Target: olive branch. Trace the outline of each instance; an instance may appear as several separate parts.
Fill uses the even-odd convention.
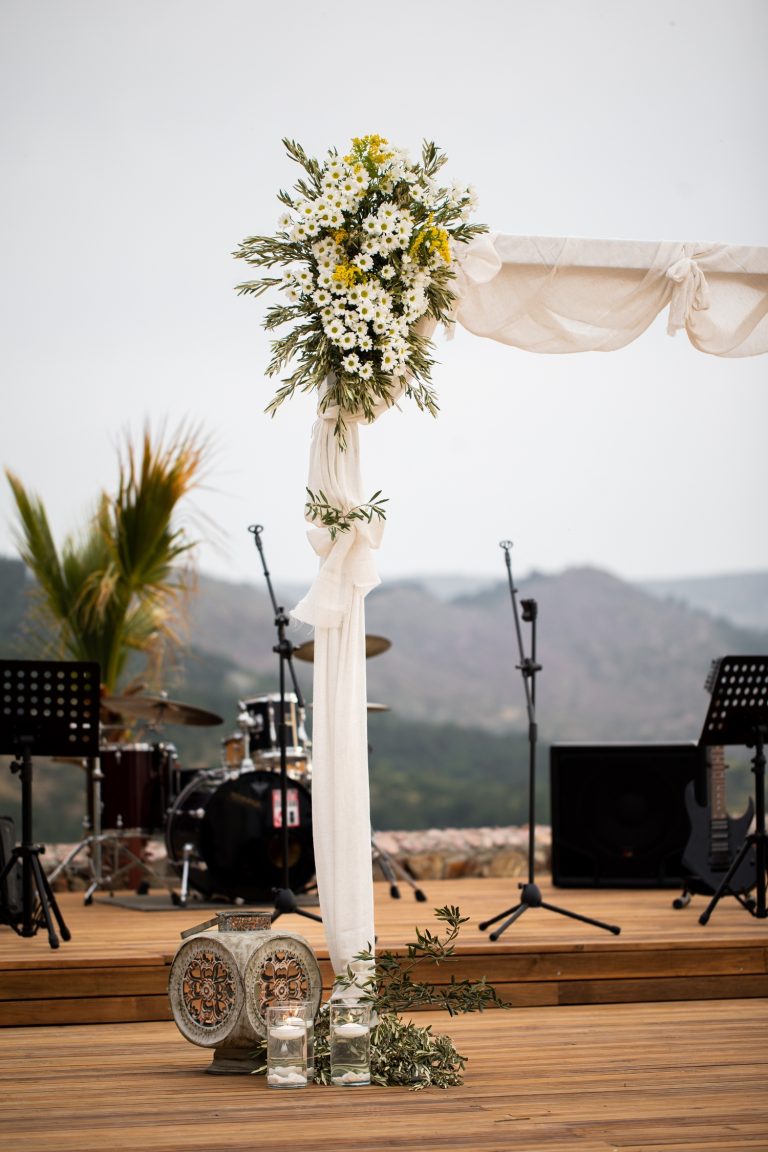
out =
[[[383,505],[389,501],[381,495],[381,490],[374,493],[368,502],[343,511],[332,505],[321,489],[316,493],[307,487],[308,500],[305,505],[305,517],[310,520],[319,522],[328,529],[333,541],[339,532],[345,532],[351,529],[353,521],[363,521],[372,522],[374,517],[384,521],[386,514]]]
[[[401,1013],[428,1008],[441,1008],[451,1015],[481,1011],[491,1007],[508,1008],[485,978],[475,981],[450,979],[444,986],[414,978],[419,967],[425,964],[448,965],[455,959],[455,947],[461,926],[468,921],[455,906],[446,906],[435,910],[434,917],[448,928],[444,936],[416,928],[416,940],[407,945],[405,955],[386,950],[374,955],[371,947],[355,956],[353,962],[362,962],[369,966],[364,980],[351,964],[336,981],[337,987],[362,989],[362,1000],[370,1003],[377,1021],[371,1032],[371,1081],[379,1085],[405,1085],[416,1091],[431,1086],[445,1088],[461,1084],[466,1058],[457,1051],[450,1035],[432,1033],[431,1026],[422,1027],[402,1019]],[[328,1032],[328,1011],[320,1014],[315,1031],[315,1079],[321,1083],[330,1083],[330,1056]]]

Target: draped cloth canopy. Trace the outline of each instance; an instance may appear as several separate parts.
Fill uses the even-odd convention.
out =
[[[472,333],[532,352],[555,353],[616,350],[637,339],[666,307],[670,335],[683,329],[697,350],[728,358],[768,353],[768,248],[675,242],[638,242],[487,235],[477,238],[458,255],[456,322]],[[367,966],[353,958],[374,945],[367,730],[364,598],[379,582],[372,552],[380,546],[383,524],[356,520],[332,538],[328,528],[310,527],[309,540],[320,558],[320,570],[308,594],[293,610],[294,617],[315,627],[313,751],[313,832],[320,907],[331,960],[337,976],[350,966],[364,974]],[[364,504],[359,459],[359,419],[349,421],[345,450],[334,435],[335,408],[319,414],[312,434],[308,487],[323,494],[331,505],[346,511]],[[402,389],[389,398],[394,405]],[[376,416],[391,405],[380,404]]]
[[[638,338],[667,306],[669,334],[684,330],[697,350],[720,356],[739,357],[768,352],[768,248],[704,243],[652,242],[497,236],[478,239],[463,261],[456,320],[470,332],[533,352],[556,353],[616,350]]]

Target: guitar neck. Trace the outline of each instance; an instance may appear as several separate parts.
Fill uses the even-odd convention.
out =
[[[726,792],[726,782],[725,777],[726,769],[724,747],[720,746],[710,746],[707,750],[707,761],[709,776],[709,794],[711,818],[721,820],[727,818]]]
[[[709,778],[710,832],[710,856],[713,863],[723,862],[727,864],[729,857],[729,830],[726,800],[726,782],[725,775],[726,769],[724,749],[722,746],[710,746],[707,750],[707,758]]]

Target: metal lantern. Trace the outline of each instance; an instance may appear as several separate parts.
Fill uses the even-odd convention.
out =
[[[284,1001],[307,1001],[314,1019],[319,1008],[322,986],[319,964],[308,942],[298,934],[272,932],[270,913],[226,912],[186,932],[172,962],[169,980],[169,996],[174,1020],[181,1033],[195,1045],[216,1049],[208,1073],[250,1073],[255,1068],[254,1051],[262,1045],[266,1034],[266,1006]]]

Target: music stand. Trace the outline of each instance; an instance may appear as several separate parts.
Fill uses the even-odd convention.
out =
[[[15,846],[0,876],[0,886],[19,860],[22,866],[22,908],[20,918],[4,918],[20,936],[29,937],[45,924],[51,948],[59,948],[59,940],[54,929],[52,914],[65,941],[71,938],[39,859],[45,847],[33,843],[32,798],[32,755],[86,757],[98,755],[100,691],[100,669],[96,662],[49,662],[18,660],[0,660],[0,750],[16,757],[9,769],[20,774],[22,789],[22,837],[20,845]]]
[[[768,911],[766,897],[766,873],[768,869],[768,851],[766,847],[765,802],[765,759],[764,746],[768,729],[768,656],[726,656],[713,663],[706,687],[712,694],[699,745],[742,745],[756,748],[751,767],[755,777],[755,831],[747,836],[722,881],[699,920],[702,925],[706,924],[720,899],[728,890],[731,879],[751,849],[755,848],[755,898],[748,901],[736,898],[755,918],[766,918]]]

